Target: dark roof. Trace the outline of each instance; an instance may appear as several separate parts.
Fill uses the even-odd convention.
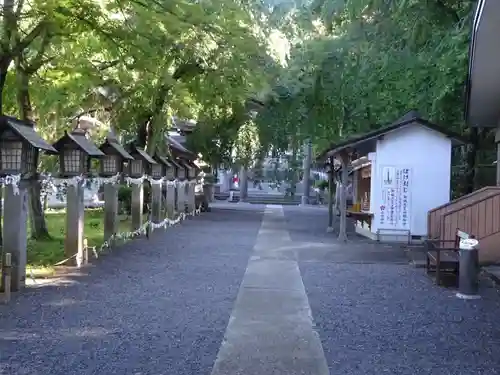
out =
[[[500,2],[496,0],[478,0],[476,8],[470,37],[468,70],[466,79],[465,118],[470,127],[496,127],[500,118],[500,109],[497,104],[500,99],[500,67],[498,63],[500,56],[500,49],[496,48],[498,36],[500,32]]]
[[[157,164],[157,162],[147,153],[140,147],[137,146],[135,141],[133,141],[128,143],[125,147],[126,150],[137,160],[142,160],[150,164]]]
[[[197,124],[197,122],[192,120],[181,119],[175,116],[172,117],[173,127],[185,132],[191,132],[196,128]]]
[[[57,154],[57,150],[48,143],[43,139],[35,132],[33,123],[29,123],[13,117],[4,115],[0,117],[0,131],[2,132],[7,129],[11,130],[24,140],[29,143],[34,147],[45,151],[50,154]]]
[[[79,148],[90,156],[95,157],[99,157],[104,156],[103,152],[99,150],[96,145],[86,138],[86,132],[81,129],[76,129],[69,133],[65,131],[65,135],[52,145],[56,150],[60,151],[65,143],[72,142],[76,144]]]
[[[186,165],[190,166],[190,167],[195,169],[198,170],[200,169],[198,165],[197,165],[192,161],[187,159],[185,160],[184,160]]]
[[[172,166],[168,159],[166,157],[155,154],[156,155],[152,158],[154,159],[158,162],[162,164],[166,165],[170,167]]]
[[[100,146],[100,150],[104,152],[107,147],[111,147],[119,155],[123,158],[129,160],[135,159],[125,150],[123,146],[113,139],[107,138],[104,143]]]
[[[193,153],[186,148],[172,136],[168,135],[166,136],[169,146],[175,150],[186,154],[191,154]]]
[[[168,158],[169,163],[175,168],[183,168],[177,163],[178,162],[172,159],[173,158]]]
[[[178,166],[182,168],[186,168],[188,166],[186,162],[186,159],[179,158],[178,157],[175,161]]]
[[[321,160],[328,156],[332,156],[337,153],[348,148],[363,149],[374,148],[376,142],[379,137],[407,126],[417,124],[438,132],[452,139],[453,145],[461,145],[467,143],[467,142],[463,137],[456,133],[440,126],[432,123],[427,120],[423,119],[417,111],[411,110],[401,118],[389,125],[373,131],[360,135],[349,138],[332,145],[318,156],[315,160]]]

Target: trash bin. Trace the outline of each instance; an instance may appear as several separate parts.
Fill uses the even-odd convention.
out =
[[[459,262],[459,289],[457,295],[458,298],[467,299],[477,299],[481,297],[478,294],[478,284],[479,266],[478,249],[479,241],[475,239],[464,239],[460,241]]]

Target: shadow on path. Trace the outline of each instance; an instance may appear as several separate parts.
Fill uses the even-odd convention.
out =
[[[90,269],[87,276],[75,277],[65,286],[47,286],[37,289],[27,290],[16,297],[10,305],[0,307],[0,374],[60,375],[81,374],[210,374],[218,350],[261,222],[262,211],[235,212],[215,209],[210,212],[153,235],[152,240],[143,239],[131,242],[97,261],[98,265]]]

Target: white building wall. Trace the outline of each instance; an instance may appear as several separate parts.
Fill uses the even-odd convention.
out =
[[[442,134],[418,125],[412,125],[387,134],[377,142],[376,154],[372,166],[372,175],[371,212],[375,214],[372,224],[372,232],[376,233],[378,229],[386,229],[385,225],[380,225],[380,205],[382,201],[382,179],[382,166],[407,167],[411,169],[410,206],[410,225],[411,235],[424,237],[427,233],[427,215],[428,211],[438,206],[449,202],[450,196],[451,161],[451,140]]]

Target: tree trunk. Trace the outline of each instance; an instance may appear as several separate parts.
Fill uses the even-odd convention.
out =
[[[3,91],[5,87],[7,77],[8,73],[8,69],[12,60],[4,58],[0,61],[0,115],[3,115]]]
[[[474,191],[475,180],[476,170],[476,162],[477,154],[479,139],[478,129],[474,127],[471,129],[470,138],[470,143],[467,147],[466,163],[465,180],[465,189],[464,193],[468,194]]]
[[[4,56],[0,61],[0,115],[3,115],[3,90],[4,90],[8,73],[8,69],[11,63],[12,59]],[[3,188],[0,188],[0,245],[4,244],[3,243],[3,232],[1,219],[3,216],[3,203],[1,199],[3,198]]]
[[[29,197],[30,226],[31,228],[31,237],[35,239],[46,239],[50,238],[44,214],[41,198],[41,182],[36,179],[30,181],[28,189]],[[29,75],[21,68],[20,61],[16,61],[18,82],[17,93],[17,99],[21,118],[26,121],[31,121],[33,117],[33,112],[29,92]]]
[[[38,240],[39,239],[47,239],[51,238],[47,227],[42,203],[41,198],[41,184],[39,180],[34,180],[30,182],[29,189],[29,202],[31,234],[31,238]]]

